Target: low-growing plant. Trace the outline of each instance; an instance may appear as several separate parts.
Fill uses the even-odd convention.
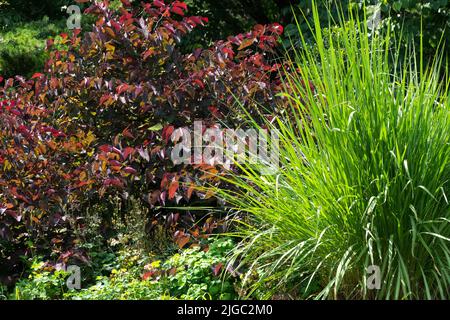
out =
[[[158,284],[151,283],[142,279],[143,266],[150,261],[151,257],[140,250],[127,247],[118,252],[111,261],[102,259],[103,265],[96,264],[97,271],[100,269],[105,270],[111,268],[107,274],[98,273],[98,275],[92,282],[84,284],[82,290],[75,290],[68,292],[64,295],[64,299],[81,300],[121,300],[125,299],[144,300],[159,299],[163,294]]]
[[[8,292],[7,287],[1,284],[0,285],[0,300],[7,300],[8,298]]]
[[[415,60],[414,47],[402,59],[393,43],[400,43],[388,30],[384,33],[369,29],[366,20],[361,21],[350,12],[350,23],[342,23],[337,39],[331,36],[326,40],[315,9],[313,27],[319,58],[308,48],[296,53],[293,63],[299,68],[285,80],[293,92],[285,94],[291,102],[293,118],[281,117],[268,126],[273,130],[278,130],[280,139],[280,169],[276,174],[261,176],[261,166],[242,165],[243,174],[230,180],[241,189],[236,192],[222,191],[226,199],[238,210],[249,213],[248,222],[241,224],[240,235],[245,239],[234,251],[234,260],[245,271],[244,284],[250,284],[249,296],[258,290],[265,293],[262,297],[268,298],[281,291],[297,297],[309,298],[420,299],[448,298],[450,285],[450,207],[449,203],[450,151],[448,132],[450,125],[450,100],[448,75],[442,77],[439,72],[442,55],[437,54],[433,64],[425,65],[422,59]],[[374,283],[366,269],[371,266],[379,267],[379,287],[372,291]],[[418,56],[422,57],[423,50],[419,47]]]
[[[79,291],[72,291],[65,294],[64,299],[86,300],[136,299],[141,300],[170,299],[196,300],[208,299],[234,299],[238,297],[235,288],[235,283],[238,279],[224,276],[225,268],[228,254],[234,245],[231,239],[219,238],[215,240],[209,240],[207,246],[185,249],[168,257],[159,258],[143,254],[140,250],[125,249],[118,255],[117,268],[113,269],[109,276],[98,276],[95,284]]]
[[[184,300],[187,299],[197,300],[201,299],[214,300],[232,300],[238,297],[234,285],[235,279],[224,273],[227,263],[227,256],[234,246],[232,239],[218,237],[218,239],[213,241],[204,250],[199,246],[185,250],[173,256],[161,265],[163,270],[168,270],[168,276],[160,279],[170,295]]]
[[[61,299],[68,290],[66,283],[69,273],[63,270],[55,270],[54,268],[39,260],[35,260],[31,266],[31,273],[28,278],[19,280],[16,285],[13,298],[19,300],[40,300]]]

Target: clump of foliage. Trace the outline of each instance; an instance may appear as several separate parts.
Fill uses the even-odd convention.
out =
[[[278,64],[270,60],[270,56],[283,29],[280,25],[258,25],[250,32],[216,42],[211,48],[199,49],[189,55],[181,53],[178,46],[181,40],[194,29],[200,27],[208,22],[207,18],[196,16],[186,16],[187,4],[177,1],[166,4],[161,1],[144,4],[143,10],[137,11],[126,3],[117,10],[112,9],[106,0],[92,5],[86,12],[96,15],[98,19],[92,31],[82,39],[76,35],[63,41],[68,49],[52,51],[46,69],[48,76],[40,78],[43,87],[48,86],[52,89],[45,96],[55,109],[62,109],[70,119],[72,128],[83,128],[93,131],[98,141],[98,152],[90,170],[84,177],[85,184],[102,196],[120,194],[126,203],[132,197],[150,209],[168,204],[175,205],[188,202],[196,196],[195,185],[201,183],[206,171],[218,172],[216,168],[206,164],[199,167],[173,165],[170,156],[172,145],[171,136],[176,127],[191,126],[195,120],[202,119],[206,126],[222,120],[230,124],[239,123],[239,114],[235,112],[234,100],[238,98],[245,103],[250,110],[262,102],[274,110],[276,106],[276,93],[280,83],[277,78]],[[176,218],[171,221],[191,223],[192,216]]]
[[[36,71],[41,71],[46,59],[45,44],[45,40],[49,37],[55,37],[63,31],[65,26],[65,21],[60,20],[56,21],[50,21],[46,16],[41,20],[31,22],[19,23],[5,30],[0,33],[0,73],[3,77],[8,78],[17,75],[21,75],[27,77],[31,77]]]
[[[111,268],[107,274],[99,273],[95,278],[88,282],[82,281],[82,290],[76,290],[68,292],[63,299],[82,300],[121,300],[125,299],[144,300],[160,299],[164,294],[159,286],[142,279],[144,267],[150,261],[152,257],[138,249],[127,246],[124,250],[119,250],[112,261],[105,264],[106,260],[100,261],[101,265],[96,265],[96,271]],[[102,253],[94,250],[91,254],[97,255]]]
[[[205,245],[183,250],[171,256],[159,260],[155,257],[147,255],[140,250],[127,248],[119,252],[114,262],[114,267],[108,275],[98,275],[94,281],[88,283],[82,282],[83,286],[81,290],[67,289],[66,282],[69,273],[39,261],[35,260],[31,268],[32,272],[27,279],[21,279],[16,285],[12,298],[26,300],[42,299],[103,300],[131,299],[136,300],[173,299],[193,300],[204,299],[234,299],[238,298],[235,288],[236,279],[224,276],[228,253],[234,246],[232,240],[225,238],[219,238],[210,241]]]
[[[444,52],[448,52],[448,45],[450,41],[450,4],[447,0],[433,1],[389,0],[347,0],[343,1],[327,0],[319,0],[315,2],[322,25],[332,27],[339,23],[339,13],[354,9],[354,13],[362,11],[358,8],[365,6],[368,17],[374,14],[379,21],[373,21],[385,26],[389,25],[396,34],[403,33],[403,44],[414,42],[418,48],[422,39],[423,50],[424,56],[432,59],[439,44],[444,44]],[[287,27],[283,43],[285,47],[289,48],[293,45],[298,48],[303,45],[298,30],[298,26],[309,45],[314,45],[314,38],[309,26],[313,23],[312,6],[313,0],[301,0],[299,1],[291,1],[290,5],[282,6],[276,11],[276,21],[280,21]]]
[[[230,275],[225,274],[227,263],[227,256],[234,247],[234,243],[231,239],[223,238],[219,238],[213,241],[210,245],[203,249],[199,246],[185,250],[178,254],[176,254],[159,266],[150,266],[150,270],[144,276],[155,278],[158,273],[158,269],[167,270],[169,275],[159,280],[166,289],[169,295],[181,299],[190,299],[197,300],[201,299],[222,300],[230,300],[238,298],[235,288],[235,280]]]
[[[31,266],[31,273],[27,279],[22,279],[17,282],[14,293],[14,299],[21,300],[36,300],[59,299],[63,297],[64,293],[68,291],[66,284],[66,280],[70,274],[63,270],[56,270],[52,267],[41,261],[35,260]]]
[[[340,12],[345,12],[357,8],[362,5],[371,2],[367,0],[346,0],[342,1],[330,0],[319,0],[314,2],[313,0],[302,0],[298,1],[292,1],[290,6],[283,7],[280,13],[281,20],[285,26],[285,30],[283,42],[283,46],[287,49],[294,47],[297,49],[301,48],[304,44],[302,42],[301,37],[305,38],[307,46],[315,46],[314,35],[309,27],[314,23],[313,10],[313,2],[316,6],[319,18],[322,24],[327,26],[329,28],[336,27],[338,24]]]
[[[235,290],[235,280],[229,276],[224,277],[224,273],[228,254],[234,245],[232,240],[224,238],[209,241],[206,247],[195,246],[197,247],[182,250],[165,260],[143,259],[142,254],[130,253],[120,255],[118,269],[114,269],[109,277],[98,277],[96,284],[78,292],[74,291],[66,295],[66,298],[87,300],[94,299],[179,299],[187,300],[218,299],[228,300],[237,298],[238,296]]]
[[[46,107],[34,94],[34,89],[39,90],[36,78],[43,76],[37,73],[30,81],[20,77],[0,80],[3,85],[0,89],[0,227],[1,259],[0,268],[10,270],[6,273],[14,276],[12,270],[20,272],[21,256],[52,248],[56,252],[63,252],[73,237],[68,230],[69,225],[75,223],[74,219],[67,214],[79,206],[79,202],[75,199],[82,171],[89,153],[93,153],[92,144],[95,138],[91,133],[78,130],[70,134],[65,133],[67,119],[56,114]]]
[[[1,269],[21,271],[20,257],[38,253],[65,261],[75,253],[71,249],[78,240],[74,231],[84,227],[86,209],[99,204],[111,209],[109,216],[106,209],[102,228],[112,228],[111,216],[118,207],[124,216],[130,201],[137,201],[152,214],[142,222],[151,231],[161,222],[172,231],[183,228],[175,237],[180,247],[215,230],[219,225],[210,218],[204,220],[204,226],[192,227],[197,218],[193,212],[163,211],[162,206],[173,206],[212,199],[213,195],[202,193],[195,188],[208,179],[212,180],[220,169],[207,164],[199,166],[174,165],[169,158],[173,143],[170,138],[176,127],[187,126],[199,119],[207,126],[226,119],[227,124],[240,124],[240,117],[234,102],[236,98],[244,102],[251,113],[261,104],[277,111],[277,94],[280,84],[278,73],[279,65],[270,58],[284,29],[278,24],[255,26],[252,31],[214,43],[211,47],[185,54],[180,51],[179,43],[190,31],[207,23],[208,18],[186,15],[187,5],[180,1],[147,3],[137,11],[126,2],[113,8],[107,0],[93,3],[85,13],[96,16],[97,20],[91,32],[75,31],[47,41],[48,58],[42,73],[36,73],[28,80],[21,76],[0,80],[0,213]]]
[[[274,175],[261,177],[259,166],[242,165],[243,174],[232,179],[240,189],[236,192],[222,192],[228,201],[240,210],[251,214],[250,223],[239,229],[245,239],[235,251],[234,260],[248,268],[243,283],[254,281],[249,294],[261,289],[267,298],[279,291],[307,298],[423,299],[446,299],[450,293],[449,243],[450,239],[450,207],[449,203],[450,153],[448,134],[450,122],[448,73],[443,79],[439,72],[442,55],[437,53],[433,64],[427,65],[412,52],[402,57],[391,43],[397,43],[389,32],[374,32],[367,28],[367,20],[361,21],[350,13],[350,21],[342,24],[337,40],[332,34],[325,40],[318,13],[314,10],[314,31],[319,57],[308,49],[297,52],[294,61],[299,70],[285,80],[293,92],[285,93],[291,102],[293,118],[281,118],[269,127],[280,132],[280,170]],[[367,284],[375,285],[367,270],[368,266],[379,266],[380,290],[370,290]],[[309,81],[315,86],[305,86]],[[418,56],[424,56],[421,48]]]

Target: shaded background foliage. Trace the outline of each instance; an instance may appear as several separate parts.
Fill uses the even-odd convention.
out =
[[[15,1],[3,0],[0,4],[0,75],[13,76],[17,74],[30,76],[34,72],[40,71],[42,63],[45,59],[44,47],[43,43],[48,36],[53,37],[62,32],[67,32],[65,22],[67,15],[61,8],[76,2],[72,0],[19,0]],[[286,29],[284,44],[289,47],[291,36],[297,44],[298,31],[295,25],[294,13],[298,17],[302,31],[308,34],[307,22],[302,19],[302,11],[311,22],[311,0],[248,0],[242,1],[188,0],[189,14],[207,16],[211,22],[201,30],[195,30],[183,39],[183,52],[189,52],[195,48],[209,46],[215,41],[229,36],[247,31],[255,25],[277,22],[282,24]],[[419,42],[419,35],[422,22],[426,52],[431,54],[440,41],[441,33],[445,31],[445,37],[446,43],[450,42],[448,29],[450,23],[449,10],[450,2],[446,0],[428,1],[396,0],[346,0],[342,1],[328,0],[321,0],[319,4],[319,14],[323,23],[328,23],[330,7],[333,17],[337,18],[336,3],[345,10],[350,5],[378,5],[382,12],[382,17],[394,20],[398,29],[402,27],[407,39]],[[135,1],[130,2],[137,7],[142,2],[151,4],[151,0]],[[92,21],[86,21],[85,15],[83,29],[87,30]],[[85,7],[84,3],[79,5]]]
[[[67,6],[74,3],[76,1],[66,0],[8,0],[4,2],[2,11],[3,10],[7,11],[9,15],[14,16],[19,19],[27,21],[32,20],[38,20],[45,16],[49,17],[51,19],[61,19],[61,9],[63,6]]]
[[[440,44],[444,46],[448,57],[448,50],[450,43],[450,1],[446,0],[423,1],[403,0],[386,0],[382,2],[381,9],[383,13],[383,17],[393,20],[398,31],[402,29],[406,37],[406,41],[414,41],[418,47],[420,44],[420,39],[421,29],[423,32],[423,37],[425,54],[431,55],[438,46]]]
[[[67,32],[65,24],[67,15],[61,7],[76,3],[70,0],[18,0],[5,2],[0,7],[0,31],[5,35],[0,35],[2,45],[0,49],[0,74],[10,77],[18,74],[30,76],[35,72],[41,71],[42,62],[46,59],[43,51],[45,39],[49,37],[55,37],[58,33]],[[233,0],[224,2],[212,0],[189,0],[185,2],[189,8],[188,13],[192,15],[201,15],[209,18],[209,23],[201,30],[195,30],[183,39],[181,46],[183,52],[187,53],[196,48],[210,46],[214,41],[247,31],[257,24],[264,24],[277,22],[287,27],[286,39],[285,44],[289,43],[287,36],[295,36],[297,30],[294,26],[293,12],[299,15],[302,10],[308,15],[311,8],[311,0],[249,0],[243,1]],[[325,8],[335,1],[328,0],[321,2],[321,15],[325,23],[328,19],[328,12]],[[89,30],[91,21],[85,14],[83,20],[83,30]],[[141,3],[152,3],[152,0],[130,1],[135,7],[139,7]],[[349,0],[339,2],[342,7],[347,7]],[[304,30],[308,30],[307,24],[303,22],[302,26]],[[117,3],[120,1],[116,0],[111,3]],[[79,5],[86,7],[84,3]]]

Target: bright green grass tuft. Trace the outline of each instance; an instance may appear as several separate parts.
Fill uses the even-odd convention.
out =
[[[280,131],[280,156],[281,168],[276,175],[261,176],[259,166],[241,165],[243,174],[230,180],[241,191],[220,191],[229,203],[238,210],[249,213],[249,221],[242,223],[238,233],[245,239],[233,252],[233,261],[246,267],[245,279],[252,289],[248,293],[265,292],[264,299],[282,291],[297,298],[336,299],[430,299],[450,297],[450,144],[449,82],[447,76],[438,73],[442,63],[439,54],[429,67],[414,59],[415,53],[400,57],[394,36],[387,32],[381,35],[368,29],[366,24],[350,13],[349,22],[342,24],[338,34],[325,38],[315,9],[315,23],[313,27],[317,44],[313,53],[306,45],[290,59],[300,70],[286,78],[286,86],[293,89],[284,95],[291,103],[293,116],[279,119],[271,125]],[[368,290],[366,268],[371,265],[379,266],[381,273],[381,286],[379,290]],[[302,83],[313,83],[314,89]]]

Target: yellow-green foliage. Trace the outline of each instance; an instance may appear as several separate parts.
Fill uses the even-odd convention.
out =
[[[0,32],[0,73],[4,78],[18,75],[29,76],[43,68],[46,56],[45,49],[45,42],[47,38],[56,36],[64,30],[64,21],[52,22],[46,17],[41,20],[28,23],[20,23]]]

